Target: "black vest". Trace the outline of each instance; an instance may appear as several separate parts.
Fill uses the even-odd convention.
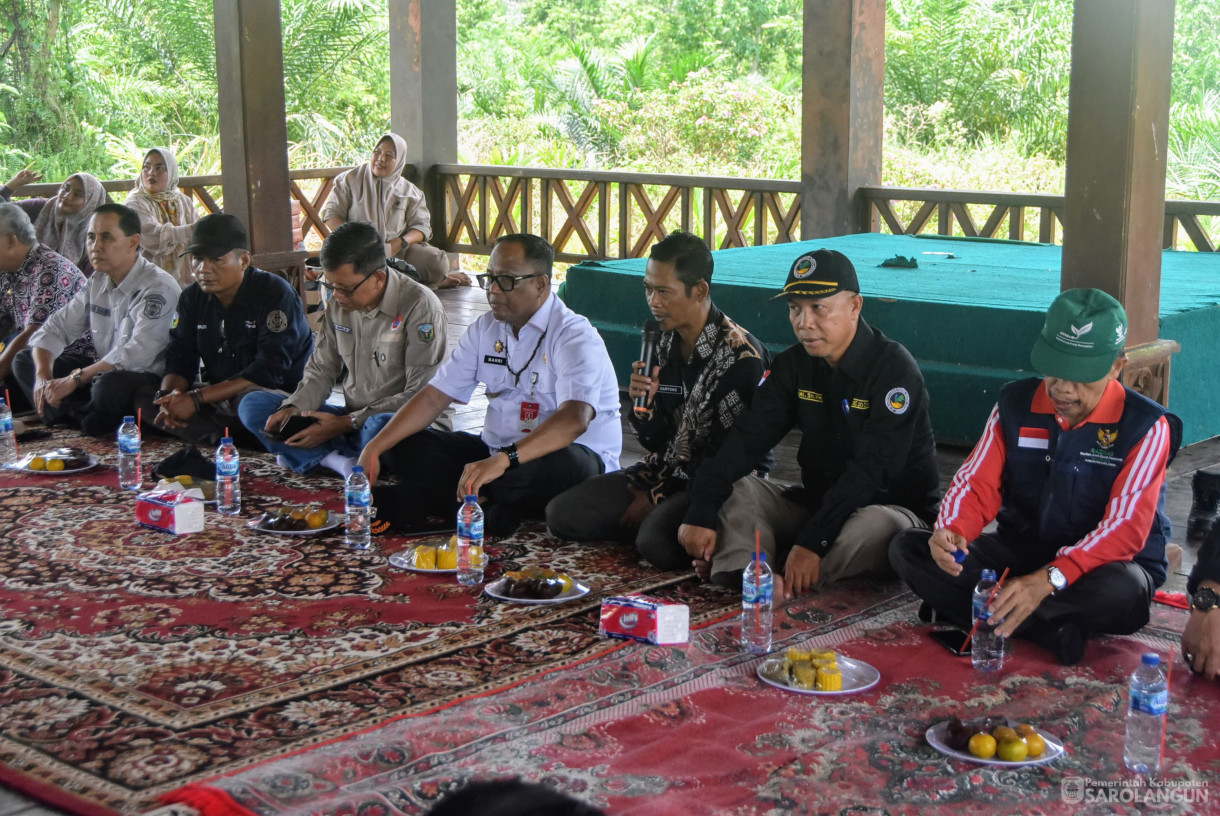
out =
[[[999,400],[1000,422],[1007,449],[1002,481],[1003,503],[998,518],[998,533],[1007,541],[1039,551],[1049,563],[1060,548],[1075,545],[1097,526],[1104,516],[1114,482],[1124,466],[1127,455],[1162,415],[1168,419],[1170,430],[1169,462],[1176,454],[1182,439],[1182,421],[1163,407],[1125,386],[1125,403],[1117,424],[1087,422],[1069,431],[1062,431],[1053,414],[1034,413],[1030,407],[1043,380],[1033,378],[1005,384]],[[1170,536],[1170,522],[1165,510],[1166,488],[1162,482],[1156,513],[1143,548],[1133,560],[1148,572],[1157,587],[1164,583],[1167,575],[1166,544]]]

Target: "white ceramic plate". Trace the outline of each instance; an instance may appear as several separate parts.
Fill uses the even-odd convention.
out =
[[[544,605],[562,603],[582,597],[590,592],[590,587],[578,581],[574,581],[572,587],[554,598],[546,599],[536,599],[511,597],[500,592],[501,587],[504,579],[502,578],[485,586],[485,593],[490,596],[499,600],[514,603],[530,605]]]
[[[248,528],[269,534],[293,536],[306,536],[322,534],[342,526],[345,520],[343,513],[329,511],[328,522],[321,527],[312,529],[296,530],[280,530],[268,529],[262,526],[259,520],[253,520],[247,523]]]
[[[808,689],[790,685],[784,673],[786,662],[783,654],[778,653],[764,660],[757,668],[758,677],[766,684],[788,691],[803,694],[823,696],[835,696],[862,692],[875,686],[880,681],[880,672],[870,664],[852,659],[839,653],[837,660],[842,678],[842,690],[827,691]]]
[[[419,545],[414,545],[406,549],[392,555],[388,558],[389,564],[397,568],[417,573],[432,574],[453,574],[457,572],[457,568],[447,569],[429,569],[417,567],[414,562],[415,550]]]
[[[85,454],[89,464],[80,468],[66,469],[57,471],[43,470],[35,470],[13,464],[9,464],[4,467],[23,473],[40,476],[59,476],[76,474],[88,471],[96,467],[99,463],[99,459],[95,456],[91,454]]]
[[[958,759],[976,764],[1011,767],[1046,764],[1061,756],[1065,750],[1063,744],[1053,737],[1042,731],[1037,732],[1042,736],[1046,746],[1044,752],[1038,757],[1019,762],[1012,762],[1001,760],[996,757],[985,759],[974,756],[967,751],[958,751],[950,748],[945,742],[945,733],[950,721],[942,721],[929,728],[926,733],[927,742],[940,753]]]

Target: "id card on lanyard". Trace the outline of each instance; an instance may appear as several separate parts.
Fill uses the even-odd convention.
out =
[[[537,372],[531,372],[530,381],[530,391],[528,397],[520,403],[518,427],[519,432],[526,434],[533,432],[539,421],[541,403],[534,401],[534,392],[538,379]]]

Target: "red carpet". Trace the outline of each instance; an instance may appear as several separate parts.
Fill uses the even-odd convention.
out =
[[[103,466],[87,474],[49,477],[0,472],[0,599],[0,780],[63,808],[80,813],[139,812],[170,790],[365,730],[404,715],[418,714],[521,683],[619,648],[596,634],[596,612],[601,595],[649,590],[690,604],[696,624],[717,618],[737,603],[730,594],[699,587],[685,576],[645,569],[624,548],[565,545],[535,531],[489,546],[489,578],[521,565],[548,565],[570,572],[595,587],[587,598],[559,606],[530,609],[499,603],[444,576],[407,574],[387,566],[386,556],[403,548],[402,539],[378,539],[379,553],[346,551],[339,532],[317,537],[274,536],[245,529],[244,522],[272,506],[316,502],[341,510],[338,478],[300,478],[276,468],[267,454],[243,458],[244,519],[227,519],[208,510],[206,532],[181,538],[135,526],[132,495],[117,491],[112,442],[87,441],[61,431],[39,448],[76,443],[103,457]],[[161,460],[175,448],[169,442],[145,440],[146,465]]]

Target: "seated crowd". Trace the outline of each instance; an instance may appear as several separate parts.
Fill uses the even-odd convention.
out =
[[[1182,440],[1179,418],[1120,383],[1128,318],[1120,302],[1097,289],[1066,290],[1051,303],[1030,357],[1038,376],[1006,385],[976,446],[941,501],[927,387],[911,353],[865,321],[856,269],[840,252],[821,248],[796,257],[776,298],[786,304],[796,343],[775,355],[712,301],[713,258],[701,238],[677,231],[652,246],[643,282],[645,302],[661,329],[650,371],[641,360],[630,369],[631,424],[647,454],[622,469],[619,382],[600,334],[552,292],[554,249],[538,235],[510,234],[497,239],[481,282],[491,308],[470,326],[447,359],[448,321],[433,289],[459,284],[444,252],[425,244],[431,229],[419,190],[401,178],[406,145],[391,133],[376,145],[372,160],[343,175],[323,213],[331,230],[321,249],[321,286],[329,294],[316,335],[309,332],[302,301],[286,280],[252,266],[245,225],[223,212],[196,220],[190,201],[177,190],[177,165],[169,149],[151,149],[127,205],[113,203],[92,175],[72,175],[52,200],[0,204],[0,378],[47,424],[68,423],[95,437],[113,435],[122,417],[140,409],[147,429],[212,446],[229,427],[297,473],[332,471],[345,478],[358,463],[369,474],[380,521],[401,535],[434,528],[473,493],[484,505],[489,536],[510,536],[525,517],[544,518],[553,534],[575,541],[623,541],[661,570],[688,568],[721,586],[738,586],[759,540],[785,597],[816,591],[852,576],[897,574],[924,601],[919,617],[970,626],[972,591],[983,569],[1013,571],[991,606],[1000,633],[1040,643],[1066,665],[1078,663],[1092,634],[1135,632],[1147,623],[1154,592],[1167,578],[1166,470]],[[1194,605],[1182,645],[1192,669],[1220,678],[1220,524],[1212,524],[1189,584]],[[767,477],[778,442],[798,427],[800,483],[788,486]],[[452,430],[452,404],[468,402],[483,385],[488,408],[479,434]],[[386,264],[391,256],[410,261],[422,274],[422,283]],[[23,170],[0,191],[5,198],[38,177]]]

